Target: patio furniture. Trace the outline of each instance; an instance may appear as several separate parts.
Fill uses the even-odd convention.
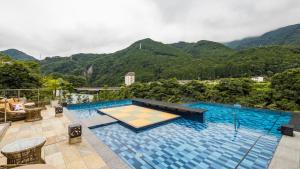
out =
[[[38,107],[34,108],[26,108],[25,110],[26,114],[26,118],[25,121],[28,122],[36,121],[41,120],[43,119],[41,115],[41,112],[42,108],[37,108]]]
[[[63,115],[63,107],[61,106],[55,106],[55,117],[59,117]]]
[[[23,104],[19,102],[15,102],[14,99],[10,98],[12,99],[4,99],[0,100],[0,114],[1,118],[3,116],[5,120],[5,115],[6,117],[6,120],[12,121],[16,121],[25,119],[25,111],[23,109]],[[14,111],[14,106],[16,106],[19,105],[19,109],[15,110]],[[21,104],[21,108],[20,106]],[[6,115],[5,114],[6,112]]]
[[[81,124],[77,123],[73,123],[75,124],[70,124],[68,127],[69,140],[69,144],[81,143],[79,142],[81,142],[82,128]]]
[[[290,136],[294,136],[293,132],[294,130],[294,126],[293,125],[285,124],[287,125],[282,125],[280,129],[281,133],[284,135]]]
[[[40,137],[34,137],[36,138],[31,138],[21,139],[14,142],[6,145],[2,148],[1,152],[6,158],[7,156],[7,164],[40,164],[45,163],[41,156],[41,149],[45,143],[47,139]]]
[[[28,102],[30,103],[25,103],[24,106],[26,108],[33,108],[37,105],[33,102]]]
[[[25,110],[21,110],[15,111],[11,110],[9,106],[7,104],[6,110],[7,116],[7,120],[9,121],[13,121],[24,120],[26,118],[26,114]],[[5,115],[5,108],[0,106],[0,110],[1,118],[3,115],[3,119]]]

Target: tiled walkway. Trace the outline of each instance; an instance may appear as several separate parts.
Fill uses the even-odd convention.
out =
[[[286,136],[282,136],[282,139],[281,139],[279,144],[278,144],[277,148],[270,165],[269,168],[270,169],[300,169],[300,132],[294,132],[295,136],[293,137]]]
[[[12,123],[12,126],[9,127],[0,144],[0,148],[9,143],[18,139],[34,137],[45,137],[47,141],[43,149],[42,155],[46,162],[46,163],[54,166],[58,169],[104,169],[108,168],[106,164],[103,160],[95,151],[87,141],[87,140],[83,138],[82,143],[72,145],[68,144],[67,129],[70,122],[66,116],[62,117],[54,117],[54,109],[49,107],[42,112],[43,120],[34,122],[27,122],[21,121]],[[6,159],[1,153],[0,158],[0,164],[6,164]]]

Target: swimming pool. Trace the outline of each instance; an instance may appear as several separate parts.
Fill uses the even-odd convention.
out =
[[[119,123],[115,123],[107,126],[103,126],[91,129],[93,133],[123,159],[133,168],[213,168],[217,169],[226,168],[238,168],[242,169],[247,168],[267,168],[279,141],[282,135],[276,129],[282,124],[288,123],[291,117],[289,113],[277,112],[266,110],[235,108],[233,106],[203,103],[194,103],[184,105],[189,107],[206,109],[204,123],[198,121],[182,118],[177,119],[162,125],[139,132],[138,133],[126,127]],[[97,105],[89,109],[71,108],[75,114],[81,114],[79,117],[83,118],[82,114],[89,114],[88,110],[97,108],[101,108],[102,105]],[[112,104],[112,106],[119,106],[131,104],[129,100]],[[109,107],[109,102],[104,106]],[[93,115],[98,115],[95,111]]]

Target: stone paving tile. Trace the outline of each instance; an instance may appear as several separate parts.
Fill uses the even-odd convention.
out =
[[[18,139],[34,137],[46,137],[46,143],[42,150],[42,157],[45,159],[46,163],[54,166],[58,169],[106,169],[108,168],[106,164],[103,160],[87,141],[85,138],[82,138],[82,143],[71,145],[68,142],[68,137],[67,132],[70,121],[66,116],[60,117],[54,117],[54,108],[48,107],[46,108],[48,109],[42,112],[43,120],[34,122],[28,122],[20,121],[11,123],[13,124],[8,129],[1,142],[0,143],[0,148],[7,144],[12,142]],[[6,164],[6,159],[1,153],[0,158],[0,165]]]
[[[293,137],[286,136],[282,136],[282,138],[280,141],[280,142],[277,147],[276,151],[270,164],[269,169],[300,169],[300,132],[294,132],[295,136]]]

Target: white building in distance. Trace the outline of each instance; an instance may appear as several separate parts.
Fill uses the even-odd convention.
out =
[[[134,83],[135,81],[135,72],[128,72],[125,76],[125,85],[128,86]]]
[[[258,82],[263,82],[264,81],[264,77],[260,76],[256,76],[258,77],[252,77],[251,80]]]

